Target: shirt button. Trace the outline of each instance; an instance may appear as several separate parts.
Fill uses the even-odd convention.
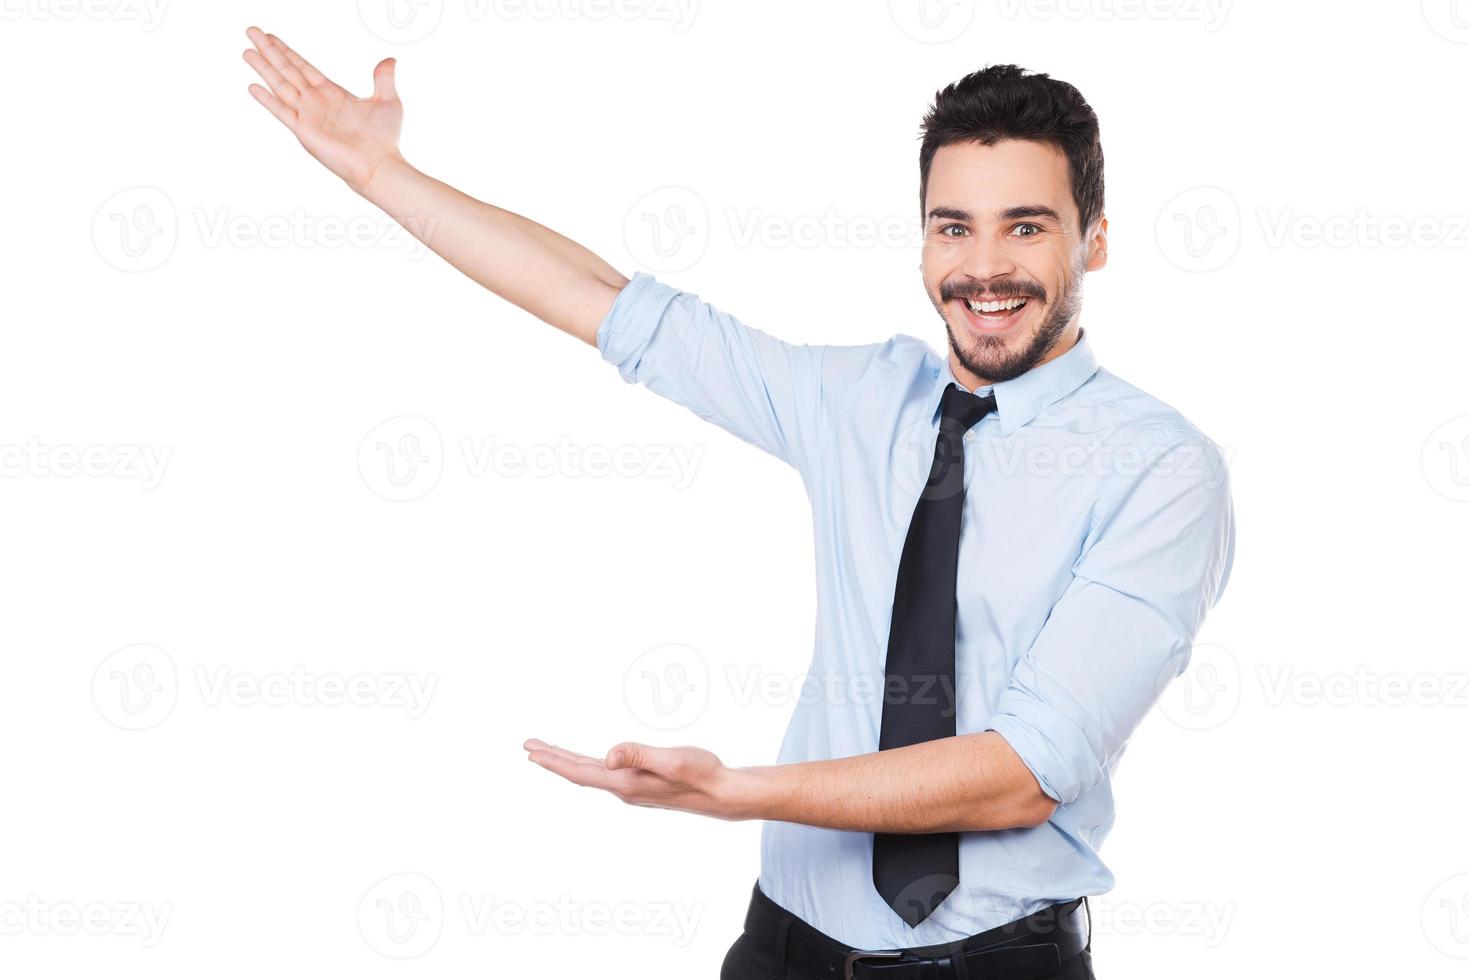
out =
[[[972,442],[975,434],[971,431],[967,431],[964,436],[964,440],[967,442]]]

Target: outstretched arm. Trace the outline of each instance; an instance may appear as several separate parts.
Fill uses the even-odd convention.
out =
[[[900,833],[991,830],[1037,826],[1049,820],[1057,804],[1044,793],[1025,764],[999,734],[987,732],[944,738],[905,747],[832,760],[746,768],[725,767],[714,754],[692,747],[661,748],[634,743],[616,745],[603,760],[586,756],[533,739],[524,743],[531,761],[580,785],[607,790],[629,804],[687,811],[729,820],[766,819],[853,831]]]
[[[374,94],[362,100],[330,80],[278,38],[253,27],[246,32],[254,47],[243,54],[265,83],[250,85],[250,93],[294,134],[306,150],[356,192],[386,212],[416,238],[482,286],[555,327],[595,346],[597,328],[628,279],[586,248],[522,216],[475,199],[413,168],[397,147],[403,111],[394,85],[395,59],[384,59],[374,70]]]

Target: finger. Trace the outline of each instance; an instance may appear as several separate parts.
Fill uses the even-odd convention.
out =
[[[615,792],[622,788],[625,781],[623,774],[609,772],[605,767],[584,765],[556,754],[542,750],[537,750],[530,753],[529,760],[577,785]]]
[[[374,98],[385,100],[397,99],[395,83],[395,74],[396,58],[387,58],[380,62],[374,69]]]
[[[295,111],[283,103],[262,86],[255,84],[251,84],[248,89],[251,95],[289,128],[294,131],[297,115]]]
[[[667,763],[666,750],[632,742],[615,745],[607,754],[605,764],[609,770],[630,769],[642,769],[659,772],[661,764]]]
[[[300,91],[290,84],[255,50],[246,50],[243,55],[245,61],[253,68],[267,84],[276,97],[286,104],[292,106],[296,105],[300,99]]]
[[[303,76],[308,84],[314,86],[329,86],[333,84],[330,80],[298,53],[291,48],[275,35],[271,34],[267,36],[280,47],[288,60]]]
[[[583,764],[590,764],[603,767],[603,760],[595,758],[579,753],[574,752],[538,739],[528,739],[523,746],[527,751],[543,751],[557,755],[565,759]]]
[[[299,91],[305,91],[309,87],[303,75],[286,57],[281,46],[268,35],[253,28],[252,42],[269,63],[285,80]]]

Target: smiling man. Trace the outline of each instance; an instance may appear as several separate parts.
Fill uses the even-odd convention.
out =
[[[817,625],[811,675],[836,680],[836,697],[800,699],[775,765],[732,769],[706,749],[619,743],[600,759],[529,739],[529,759],[577,784],[607,791],[628,802],[730,819],[763,819],[762,862],[742,933],[723,960],[724,980],[748,978],[1091,978],[1088,896],[1109,890],[1114,879],[1097,852],[1114,821],[1111,776],[1133,731],[1169,680],[1182,672],[1206,612],[1223,590],[1233,560],[1233,512],[1221,451],[1175,410],[1102,368],[1080,321],[1082,278],[1107,262],[1102,156],[1096,115],[1073,86],[1010,66],[989,67],[940,90],[923,123],[920,163],[924,286],[948,333],[947,354],[902,333],[875,345],[813,346],[785,343],[641,271],[629,280],[584,248],[528,219],[466,196],[410,167],[396,146],[401,115],[391,58],[376,67],[374,95],[357,100],[275,38],[252,28],[246,59],[267,84],[250,90],[319,160],[477,283],[596,348],[621,373],[794,466],[805,483],[816,531]]]

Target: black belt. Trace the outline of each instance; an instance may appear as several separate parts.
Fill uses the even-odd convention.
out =
[[[773,954],[780,966],[788,965],[819,980],[1036,980],[1059,972],[1064,964],[1089,946],[1089,907],[1082,898],[1048,907],[1033,914],[963,940],[937,946],[882,950],[860,950],[842,943],[818,931],[762,893],[757,883],[743,928],[752,943]]]

